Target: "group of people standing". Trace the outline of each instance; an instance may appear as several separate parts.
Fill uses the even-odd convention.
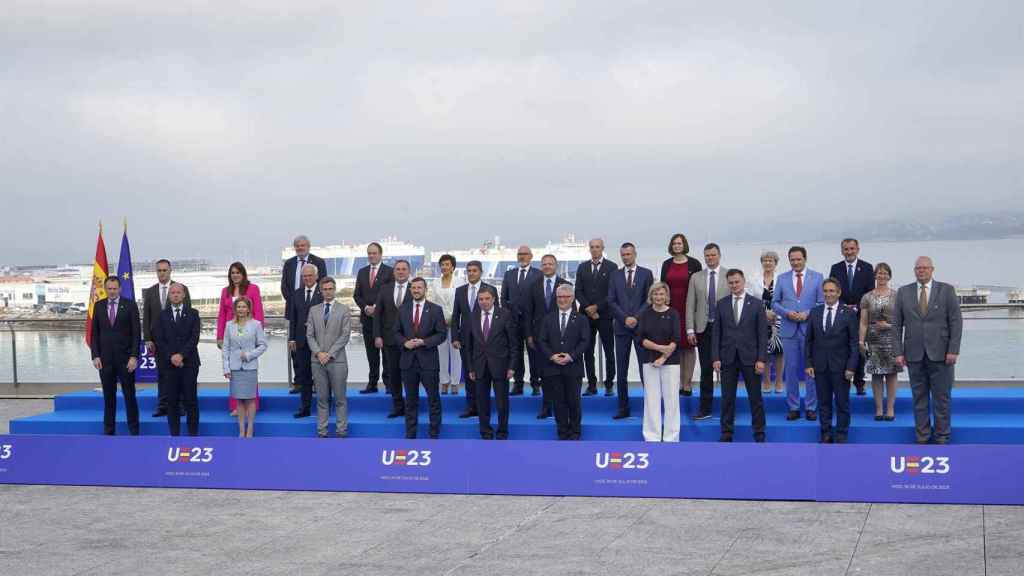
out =
[[[696,360],[700,358],[698,421],[712,417],[715,373],[721,379],[721,441],[733,440],[736,390],[742,376],[750,404],[755,442],[766,440],[763,394],[781,392],[784,380],[789,419],[820,420],[821,442],[846,442],[849,432],[851,386],[864,395],[866,375],[870,375],[878,420],[894,420],[896,374],[906,366],[910,371],[918,442],[947,442],[950,436],[949,397],[962,329],[958,299],[952,286],[932,280],[933,264],[924,256],[915,263],[916,283],[892,290],[892,269],[885,263],[874,266],[859,259],[859,243],[854,238],[841,241],[843,260],[832,266],[828,277],[808,268],[806,248],[794,245],[787,254],[791,270],[777,275],[778,254],[763,253],[760,285],[748,284],[743,270],[723,266],[721,247],[711,242],[703,248],[703,263],[692,257],[686,235],[673,234],[657,282],[652,271],[637,264],[637,246],[627,242],[619,247],[620,266],[606,258],[602,239],[589,241],[591,259],[578,265],[574,284],[558,275],[556,256],[545,254],[536,268],[528,245],[517,249],[517,266],[506,271],[500,289],[483,281],[481,262],[467,262],[464,283],[455,278],[456,258],[446,254],[438,262],[442,276],[430,283],[413,275],[407,260],[384,264],[382,246],[372,242],[367,249],[368,264],[357,272],[354,292],[370,374],[363,394],[377,393],[381,381],[393,400],[388,418],[404,417],[407,438],[417,435],[419,388],[427,390],[430,438],[439,437],[442,417],[440,394],[457,392],[464,381],[467,401],[460,418],[478,418],[482,439],[508,439],[509,396],[525,394],[528,361],[531,395],[544,397],[537,418],[555,417],[560,440],[581,438],[581,396],[598,394],[601,383],[606,396],[619,396],[615,420],[630,417],[628,374],[630,357],[635,351],[644,387],[643,436],[648,441],[679,441],[680,426],[679,396],[691,396]],[[317,392],[318,435],[327,436],[332,401],[337,415],[336,436],[347,436],[347,346],[351,330],[350,310],[336,301],[336,283],[303,235],[294,240],[295,256],[285,262],[281,279],[299,407],[295,418],[311,417],[313,390]],[[158,283],[145,291],[142,330],[147,347],[158,356],[159,402],[154,416],[167,415],[171,433],[178,434],[181,411],[186,413],[189,433],[197,434],[198,314],[190,306],[187,288],[170,280],[170,261],[157,262]],[[231,265],[218,312],[217,340],[241,437],[251,437],[258,400],[258,358],[267,348],[260,292],[239,261]],[[123,383],[130,432],[138,432],[138,412],[134,396],[135,355],[129,343],[138,341],[138,309],[118,297],[118,278],[105,281],[108,298],[97,303],[93,320],[93,357],[105,389],[105,432],[112,434],[116,381]],[[594,351],[599,340],[604,351],[604,380],[600,383]],[[497,428],[490,426],[492,394],[497,414]]]

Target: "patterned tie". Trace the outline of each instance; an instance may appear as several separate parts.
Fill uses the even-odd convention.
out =
[[[560,330],[560,334],[563,335],[565,331],[567,322],[567,313],[562,311],[561,315]]]
[[[485,341],[489,339],[489,335],[491,327],[490,314],[492,313],[489,311],[485,311],[485,316],[483,325],[482,330],[483,337]]]
[[[796,295],[798,298],[802,295],[803,287],[803,272],[797,272],[796,275],[797,276]]]
[[[550,304],[552,292],[552,279],[548,279],[546,283],[545,294],[545,303],[546,307],[551,305]]]
[[[633,270],[629,269],[627,273],[627,286],[630,290],[634,287],[633,282]]]
[[[826,319],[826,323],[825,328],[826,332],[830,331],[832,327],[833,323],[833,307],[829,305],[828,309],[828,313]]]
[[[854,271],[854,267],[852,263],[848,263],[848,291],[852,292],[853,288]]]
[[[403,296],[404,288],[404,284],[398,284],[398,293],[396,297],[395,303],[396,307],[400,307],[404,299]]]
[[[330,310],[331,304],[329,303],[325,303],[324,315],[324,319],[325,327],[328,322],[330,314]]]
[[[371,269],[369,279],[369,284],[372,288],[374,284],[376,279],[377,273],[377,266],[371,266]]]
[[[471,286],[471,292],[469,302],[470,309],[471,311],[475,310],[475,305],[477,301],[477,292],[478,288],[475,286]]]
[[[415,333],[418,333],[419,329],[420,321],[420,311],[421,303],[416,303],[415,310],[413,320],[413,328]]]
[[[118,300],[108,302],[108,320],[111,327],[113,327],[116,320],[117,314]]]
[[[920,285],[919,302],[919,311],[922,316],[926,315],[928,308],[928,294],[925,283]]]
[[[713,269],[710,273],[710,277],[708,289],[708,323],[713,323],[713,316],[709,313],[715,309],[714,308],[717,301],[716,296],[716,273]]]

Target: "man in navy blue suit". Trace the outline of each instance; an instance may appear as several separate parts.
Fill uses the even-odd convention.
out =
[[[459,351],[461,358],[462,373],[466,392],[466,408],[458,417],[465,418],[477,416],[476,389],[476,383],[469,374],[470,360],[461,341],[463,330],[463,325],[471,320],[472,315],[478,304],[478,297],[479,293],[486,291],[491,293],[497,301],[499,293],[495,287],[481,280],[482,272],[482,265],[480,261],[474,260],[467,263],[466,268],[467,284],[460,286],[455,290],[454,303],[451,320],[452,347]]]
[[[856,313],[839,302],[842,289],[838,281],[829,277],[822,285],[825,303],[812,309],[807,322],[807,332],[805,348],[807,375],[815,380],[819,402],[821,443],[843,443],[847,441],[850,419],[849,397],[850,381],[854,376],[859,354],[858,345],[859,320]],[[835,406],[836,422],[833,433],[832,420],[833,402]]]
[[[739,377],[742,373],[750,405],[754,438],[756,442],[765,442],[765,414],[760,386],[760,375],[764,373],[770,332],[763,301],[745,293],[745,276],[739,269],[730,269],[726,274],[730,295],[719,300],[714,309],[715,319],[712,325],[711,350],[712,368],[721,374],[721,442],[731,442],[733,438],[736,396]]]
[[[839,281],[842,287],[842,294],[839,301],[859,314],[860,303],[863,296],[874,289],[875,285],[874,270],[872,264],[859,259],[859,243],[857,239],[847,238],[841,241],[841,249],[844,260],[832,265],[829,276]],[[865,386],[864,363],[863,358],[859,357],[854,383],[857,395],[866,395]]]
[[[543,382],[545,397],[554,399],[558,440],[581,440],[581,389],[584,372],[582,360],[590,341],[590,323],[574,310],[574,292],[571,286],[563,285],[556,289],[557,308],[544,318],[537,339],[537,345],[540,352],[547,361]]]
[[[281,287],[282,297],[285,303],[287,317],[288,304],[294,293],[303,285],[302,274],[303,267],[308,263],[317,267],[317,281],[327,275],[326,264],[324,260],[310,253],[310,240],[304,235],[299,235],[292,241],[295,255],[285,261],[282,268]],[[297,354],[295,350],[290,350],[293,364],[296,375],[304,374],[303,370],[308,371],[308,367],[303,369],[302,363],[309,364],[301,353]],[[290,386],[289,393],[300,393],[303,388],[303,383],[296,378]]]
[[[289,322],[288,339],[288,346],[295,360],[295,372],[294,383],[300,387],[300,407],[293,417],[300,418],[311,416],[311,406],[313,383],[311,352],[307,340],[307,322],[309,310],[323,301],[318,282],[319,273],[314,264],[306,264],[301,271],[302,286],[295,291],[286,303],[286,316]]]
[[[422,384],[427,393],[429,406],[429,438],[439,438],[442,415],[439,387],[439,374],[440,366],[437,348],[446,339],[447,331],[441,307],[425,299],[427,288],[424,278],[418,277],[409,282],[409,290],[412,298],[404,303],[399,311],[398,320],[394,327],[393,343],[401,348],[400,366],[405,396],[404,406],[406,429],[406,438],[417,438],[419,388]]]
[[[513,376],[512,359],[521,354],[519,346],[519,331],[514,321],[514,316],[511,310],[499,308],[492,292],[484,290],[479,293],[477,307],[470,318],[463,323],[463,348],[470,361],[469,374],[477,386],[476,395],[481,438],[504,440],[508,438],[509,404],[509,379]],[[493,386],[498,418],[497,432],[490,426],[490,398]]]
[[[526,300],[529,294],[529,286],[542,276],[541,272],[531,265],[533,254],[530,246],[522,245],[517,250],[517,267],[507,270],[504,275],[501,287],[500,301],[501,305],[511,311],[518,330],[518,351],[512,361],[514,373],[514,385],[510,395],[522,395],[524,391],[525,365],[522,351],[526,351],[530,366],[530,384],[536,395],[540,393],[540,374],[543,363],[535,359],[536,354],[525,345],[529,331],[526,313]]]
[[[538,420],[552,417],[552,398],[547,395],[549,388],[543,381],[547,368],[547,358],[540,354],[537,342],[543,322],[547,315],[557,308],[555,300],[555,291],[559,285],[570,284],[567,280],[557,275],[557,261],[554,255],[548,254],[541,258],[541,277],[530,285],[525,314],[529,325],[527,344],[530,349],[534,351],[543,368],[541,373],[543,397],[542,406],[537,416]],[[532,395],[537,396],[540,392],[535,388]]]
[[[198,436],[199,413],[197,394],[197,383],[199,368],[201,364],[198,346],[200,335],[201,322],[198,312],[185,303],[185,290],[181,284],[174,283],[169,287],[168,296],[169,306],[161,312],[160,319],[155,328],[159,368],[166,376],[165,384],[168,398],[167,416],[171,436],[180,436],[180,421],[179,406],[184,405],[189,436]]]
[[[588,383],[584,396],[596,395],[597,391],[598,374],[595,363],[594,347],[599,337],[604,352],[605,368],[605,376],[604,380],[605,396],[611,396],[616,368],[612,317],[608,308],[609,283],[613,274],[618,268],[616,264],[604,258],[604,241],[598,237],[589,241],[590,261],[579,263],[576,274],[575,295],[581,312],[590,320],[590,346],[585,356],[585,367]]]
[[[620,257],[623,265],[613,273],[609,287],[608,306],[614,321],[618,406],[614,419],[626,418],[630,416],[628,393],[628,371],[631,351],[635,349],[639,365],[643,356],[640,343],[636,338],[635,333],[641,311],[646,305],[648,292],[654,281],[653,272],[636,264],[636,249],[634,244],[627,242],[620,247]]]
[[[104,401],[104,435],[115,435],[116,396],[117,382],[121,383],[129,431],[133,435],[139,435],[139,417],[135,386],[135,374],[141,342],[141,328],[138,307],[134,302],[120,297],[120,280],[117,275],[107,276],[104,282],[106,298],[95,302],[93,310],[90,347],[94,367],[98,370],[102,385]]]

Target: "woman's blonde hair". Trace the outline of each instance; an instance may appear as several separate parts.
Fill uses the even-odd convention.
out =
[[[653,293],[658,290],[665,290],[667,299],[666,304],[670,303],[671,299],[671,292],[667,283],[659,281],[654,283],[650,288],[648,292],[647,299],[647,304],[653,307]]]

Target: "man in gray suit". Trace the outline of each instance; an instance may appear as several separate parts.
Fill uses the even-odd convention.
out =
[[[897,365],[908,367],[912,392],[917,443],[947,444],[951,435],[950,413],[950,399],[954,376],[954,367],[959,355],[962,331],[962,319],[959,301],[952,285],[932,280],[934,266],[931,258],[922,256],[916,260],[914,269],[917,282],[903,286],[898,290],[895,310],[894,325],[895,337],[894,341]],[[934,414],[934,426],[929,411],[929,403]]]
[[[704,257],[706,268],[694,274],[690,277],[686,306],[686,336],[691,346],[697,346],[700,365],[700,404],[695,420],[703,420],[711,417],[714,388],[714,377],[712,351],[712,331],[717,301],[729,295],[729,289],[726,275],[727,268],[722,266],[720,260],[720,247],[714,243],[709,243],[704,248]]]
[[[351,327],[349,310],[345,305],[335,301],[336,285],[334,278],[326,277],[320,281],[320,291],[324,302],[310,308],[307,323],[307,344],[312,356],[311,362],[313,377],[317,394],[317,427],[318,437],[327,438],[330,407],[330,398],[333,393],[337,420],[336,433],[340,439],[348,435],[347,408],[347,381],[348,369],[345,349],[350,337]]]

